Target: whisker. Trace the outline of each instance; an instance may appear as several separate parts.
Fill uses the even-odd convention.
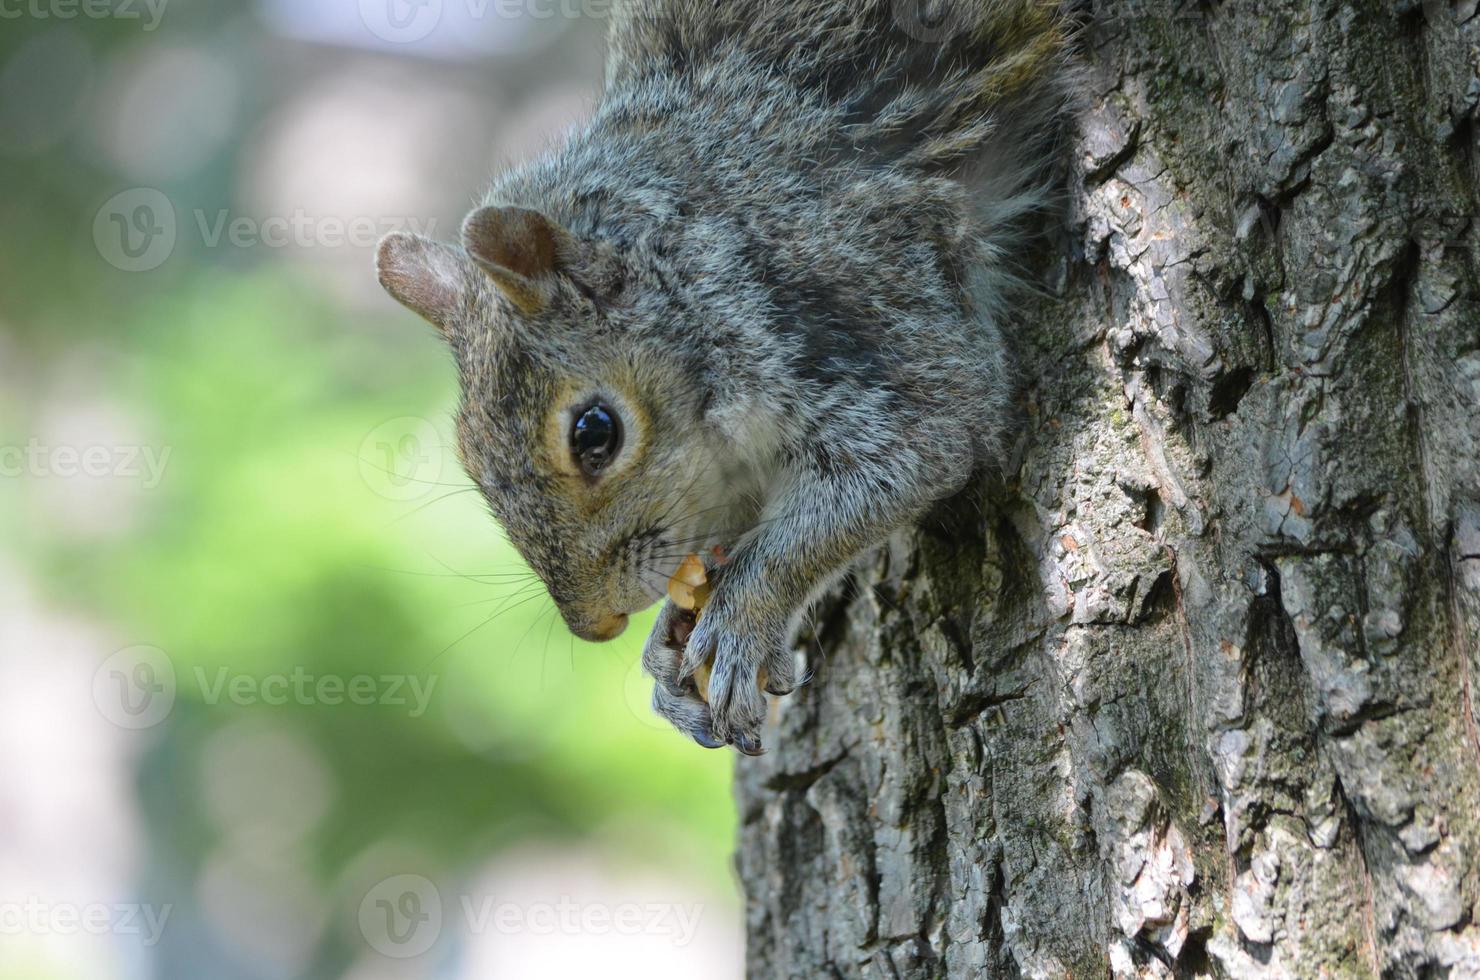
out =
[[[539,623],[543,621],[544,616],[542,615],[537,617],[532,621],[530,626],[521,637],[514,647],[514,655],[517,656],[517,653],[524,641]],[[540,689],[543,693],[546,683],[546,670],[548,663],[548,658],[541,658],[540,685]],[[555,612],[555,607],[553,607],[546,613]]]
[[[459,644],[497,619],[539,598],[542,593],[537,591],[515,601],[516,596],[507,597],[505,605],[496,610],[480,623],[475,626],[459,637],[441,651],[426,664],[426,668],[430,668],[444,655]]]
[[[636,567],[640,583],[645,575],[652,575],[657,586],[655,591],[660,596],[667,595],[668,585],[671,575],[666,575],[663,569],[646,565]]]
[[[480,582],[480,579],[486,579],[490,578],[497,579],[501,576],[509,576],[503,581],[520,581],[524,575],[535,575],[531,570],[501,573],[479,576],[473,576],[461,573],[450,565],[434,555],[428,555],[435,561],[450,572],[481,584],[501,584],[496,581],[492,583],[486,582]]]
[[[884,604],[892,611],[899,613],[905,613],[903,607],[884,593],[882,585],[871,584],[866,587],[873,597]]]
[[[547,663],[549,659],[549,646],[552,632],[555,622],[555,617],[552,616],[549,624],[546,628],[546,632],[543,651],[542,652],[542,663]],[[574,666],[572,662],[572,673],[574,673]]]
[[[512,598],[521,598],[535,596],[544,591],[543,583],[536,585],[528,585],[512,593],[502,595],[487,599],[478,600],[453,606],[452,609],[461,609],[487,605],[497,602],[506,601]]]
[[[413,483],[418,483],[434,487],[465,487],[467,484],[423,480],[410,476],[406,476],[386,467],[380,466],[355,453],[345,450],[340,450],[346,455],[352,456],[361,464],[398,479]],[[445,446],[439,446],[440,449],[445,449]]]
[[[445,647],[425,664],[423,669],[429,669],[433,666],[445,655],[455,647],[471,636],[490,624],[507,610],[500,609],[494,612],[478,624],[467,631]]]
[[[689,512],[680,520],[675,520],[670,523],[679,524],[692,524],[698,521],[702,516],[720,511],[726,511],[733,508],[732,503],[726,503]]]
[[[538,578],[531,572],[522,574],[516,573],[431,573],[377,566],[364,566],[371,569],[388,573],[418,577],[452,578],[465,579],[477,581],[486,578],[490,579],[506,577],[512,579],[517,575],[524,578]]]
[[[479,490],[476,486],[468,486],[437,497],[416,507],[410,511],[395,518],[388,523],[394,525],[406,520],[439,503],[466,493]]]
[[[697,484],[705,472],[701,469],[696,474],[684,491],[673,499],[654,523],[660,526],[666,523],[672,512],[677,505],[685,500]]]

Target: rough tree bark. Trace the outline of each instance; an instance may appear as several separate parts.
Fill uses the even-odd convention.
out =
[[[1480,34],[1477,0],[1130,1],[1097,11],[1084,39],[1094,84],[1079,143],[1067,258],[1045,260],[1046,295],[1025,308],[1017,341],[1024,382],[1024,434],[1008,479],[955,502],[902,545],[868,563],[848,593],[825,604],[810,639],[818,680],[777,708],[764,759],[740,762],[741,874],[746,892],[752,977],[1480,976],[1480,755],[1474,685],[1480,678],[1480,230],[1476,223]]]

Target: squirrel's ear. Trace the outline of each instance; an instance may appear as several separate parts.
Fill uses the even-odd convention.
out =
[[[380,244],[377,255],[377,270],[380,283],[393,298],[434,325],[447,336],[456,329],[458,315],[463,311],[469,286],[467,274],[470,265],[461,250],[414,234],[398,232],[386,236]]]
[[[485,207],[471,214],[463,225],[463,244],[467,252],[522,312],[531,316],[540,313],[551,297],[555,276],[574,249],[574,239],[569,233],[536,211],[513,207]]]

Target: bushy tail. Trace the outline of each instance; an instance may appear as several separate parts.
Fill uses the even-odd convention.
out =
[[[1043,131],[1061,115],[1066,101],[1066,70],[1070,31],[1061,0],[626,0],[617,5],[611,40],[612,78],[697,69],[734,59],[788,75],[843,108],[848,140],[900,166],[930,168],[948,165],[974,153],[1010,121],[1020,130],[1027,119]]]

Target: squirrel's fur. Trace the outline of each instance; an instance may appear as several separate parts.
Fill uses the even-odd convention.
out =
[[[1033,0],[628,0],[615,10],[607,91],[593,118],[560,149],[499,179],[465,227],[461,249],[399,234],[382,245],[380,279],[395,296],[440,327],[454,349],[464,391],[458,442],[468,470],[576,633],[603,638],[663,594],[667,578],[686,553],[706,554],[716,588],[681,657],[668,643],[672,604],[661,615],[645,655],[659,711],[702,743],[757,751],[766,702],[757,677],[775,694],[796,684],[789,632],[809,601],[859,554],[966,484],[974,468],[995,460],[1010,412],[1005,324],[1010,323],[1014,260],[1044,211],[1053,150],[1068,107],[1066,24],[1059,3]],[[568,436],[574,415],[595,400],[615,408],[627,437],[610,468],[593,478],[574,465]],[[687,678],[711,656],[708,705]]]

